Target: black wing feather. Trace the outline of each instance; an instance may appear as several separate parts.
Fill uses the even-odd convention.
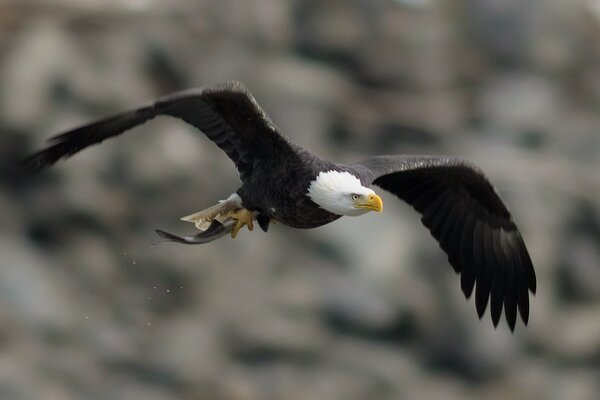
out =
[[[535,293],[536,277],[528,252],[508,210],[488,180],[478,168],[468,162],[446,157],[424,156],[380,156],[352,166],[364,182],[375,184],[391,192],[411,205],[422,214],[421,220],[447,254],[449,262],[457,272],[461,273],[461,288],[468,299],[475,289],[475,302],[478,315],[482,317],[489,303],[493,325],[497,325],[503,310],[510,329],[514,329],[518,310],[523,321],[527,324],[529,315],[529,291]]]
[[[456,273],[461,273],[457,266],[462,265],[460,258],[460,242],[464,228],[464,219],[466,212],[460,203],[456,203],[453,209],[440,238],[440,245],[444,251],[448,254],[449,260]]]
[[[490,307],[492,318],[494,325],[497,325],[501,316],[503,303],[506,305],[506,301],[508,298],[508,287],[511,283],[512,265],[509,263],[503,263],[503,256],[499,254],[497,247],[497,238],[496,231],[492,232],[490,228],[485,231],[489,232],[487,240],[491,240],[490,248],[486,249],[486,252],[491,251],[488,262],[493,266],[493,277],[492,281]],[[507,307],[505,307],[505,312],[508,322],[508,315],[509,311]],[[510,328],[514,329],[514,322]]]
[[[474,234],[474,230],[476,221],[474,215],[467,213],[465,217],[462,234],[460,240],[460,260],[462,268],[461,277],[461,288],[466,298],[470,298],[474,287],[477,274],[477,269],[474,260],[473,252]]]
[[[127,112],[91,123],[59,135],[49,138],[50,146],[31,155],[26,158],[23,163],[24,170],[29,174],[34,174],[47,167],[52,165],[62,158],[66,158],[71,156],[83,149],[94,144],[98,144],[107,139],[118,135],[153,118],[155,114],[152,107],[143,107],[137,110]]]
[[[242,180],[249,176],[258,163],[267,166],[296,155],[295,147],[277,131],[274,125],[249,92],[241,83],[233,81],[224,84],[179,92],[160,98],[150,105],[91,123],[51,138],[50,146],[33,154],[24,160],[24,169],[31,174],[51,165],[63,158],[69,157],[87,147],[116,136],[157,116],[164,115],[179,118],[199,129],[220,148],[224,151],[237,167]]]

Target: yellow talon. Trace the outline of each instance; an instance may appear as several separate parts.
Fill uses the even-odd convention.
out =
[[[254,213],[246,209],[239,209],[230,213],[229,216],[237,221],[236,224],[231,232],[231,237],[235,238],[240,230],[246,225],[251,232],[254,228],[252,218],[253,220]]]

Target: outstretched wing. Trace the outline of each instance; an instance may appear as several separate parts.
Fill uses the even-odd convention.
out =
[[[70,156],[89,146],[118,135],[159,115],[165,115],[179,118],[199,129],[220,148],[224,151],[237,167],[242,180],[249,176],[257,162],[266,165],[294,155],[293,145],[280,135],[274,125],[244,85],[238,82],[233,81],[224,84],[178,92],[161,98],[149,105],[88,124],[51,138],[50,146],[29,156],[23,164],[28,173],[34,173],[53,164],[59,160]]]
[[[484,174],[475,166],[467,162],[453,158],[429,156],[400,156],[376,157],[354,166],[366,180],[394,194],[414,207],[422,216],[421,220],[447,254],[450,263],[457,273],[461,273],[461,287],[466,297],[470,297],[476,285],[475,299],[478,316],[482,317],[489,300],[492,321],[497,326],[503,308],[508,326],[514,330],[518,308],[523,321],[527,324],[529,313],[529,291],[536,293],[536,277],[530,257],[519,232],[509,212]]]

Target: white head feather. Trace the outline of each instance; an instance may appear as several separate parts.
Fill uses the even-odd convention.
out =
[[[307,195],[318,205],[322,208],[328,211],[340,215],[355,216],[362,215],[370,210],[363,208],[356,208],[355,203],[356,199],[352,199],[353,195],[357,195],[361,197],[367,197],[371,195],[375,195],[375,192],[369,188],[363,186],[358,178],[348,172],[343,172],[331,170],[324,172],[320,172],[316,179],[310,183]]]

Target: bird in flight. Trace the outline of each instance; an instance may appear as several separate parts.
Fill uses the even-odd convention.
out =
[[[489,303],[492,322],[497,327],[503,309],[507,325],[514,331],[518,312],[526,325],[529,317],[529,292],[536,292],[536,277],[528,251],[510,213],[482,171],[470,162],[445,156],[405,155],[377,156],[358,163],[348,164],[336,163],[319,157],[291,142],[283,136],[242,83],[233,81],[222,84],[178,92],[158,99],[151,104],[88,124],[51,138],[48,146],[25,159],[23,165],[28,173],[35,173],[87,147],[118,135],[161,115],[179,118],[199,129],[233,161],[240,175],[241,186],[228,198],[209,208],[182,218],[195,224],[201,232],[194,236],[181,237],[162,231],[156,231],[163,240],[191,244],[205,243],[228,234],[234,239],[244,225],[251,231],[255,220],[266,233],[270,224],[276,222],[295,228],[315,228],[332,222],[343,216],[358,216],[372,211],[383,212],[383,202],[372,186],[388,191],[405,201],[421,214],[421,220],[448,256],[449,263],[460,276],[461,289],[468,299],[474,292],[477,314],[481,319]]]

